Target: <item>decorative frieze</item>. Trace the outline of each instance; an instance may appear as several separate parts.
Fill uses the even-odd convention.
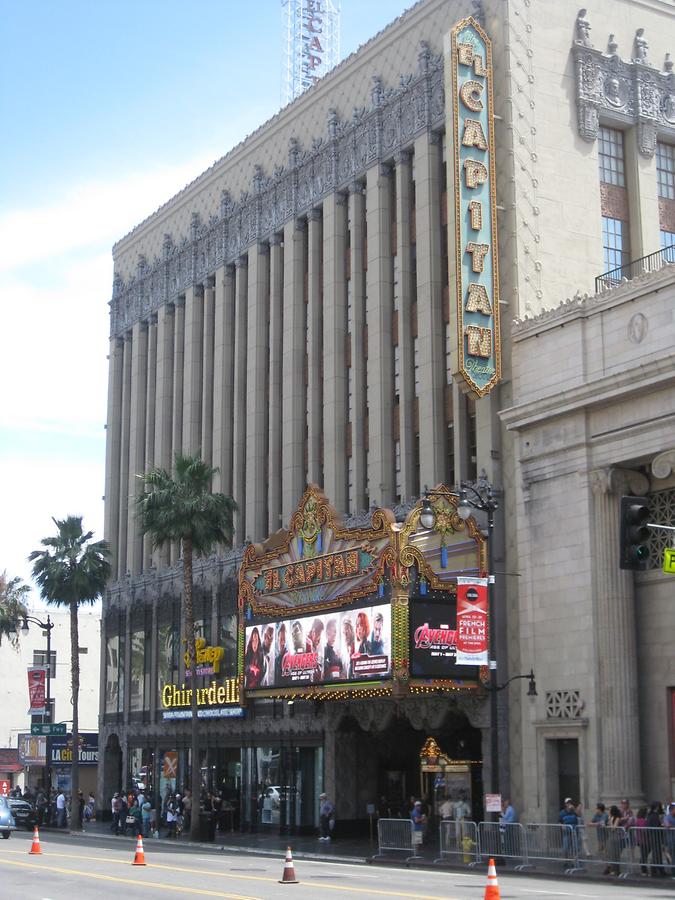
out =
[[[576,38],[572,50],[575,59],[578,126],[580,137],[589,142],[595,141],[598,135],[600,118],[624,125],[629,124],[637,127],[639,152],[650,159],[655,151],[657,133],[666,130],[675,138],[675,79],[668,54],[665,59],[663,72],[650,65],[647,55],[648,46],[642,27],[636,31],[632,60],[623,61],[617,53],[618,46],[613,35],[609,36],[606,53],[594,48],[590,41],[590,25],[582,8],[579,13],[576,24]]]
[[[422,42],[418,59],[418,73],[402,77],[396,87],[386,87],[378,75],[373,76],[370,109],[354,108],[350,119],[340,120],[335,108],[328,112],[325,137],[316,136],[306,150],[296,137],[289,142],[288,163],[267,176],[261,166],[255,166],[250,192],[244,192],[236,202],[227,190],[222,190],[219,215],[203,223],[195,213],[192,218],[189,235],[178,240],[172,235],[165,235],[162,258],[148,262],[125,282],[115,275],[111,305],[111,335],[125,332],[137,320],[213,273],[221,265],[231,263],[253,243],[268,240],[290,219],[303,215],[336,190],[346,190],[374,164],[392,159],[398,153],[412,144],[421,132],[444,125],[445,101],[441,55],[434,55],[426,42]]]

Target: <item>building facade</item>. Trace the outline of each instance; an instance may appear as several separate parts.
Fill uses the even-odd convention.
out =
[[[338,795],[341,819],[364,820],[366,804],[425,792],[419,755],[428,737],[453,759],[483,759],[471,786],[477,816],[486,775],[490,726],[498,729],[501,790],[536,815],[554,806],[570,769],[575,793],[587,804],[598,798],[642,789],[645,758],[608,739],[612,732],[602,718],[603,670],[597,651],[606,618],[597,619],[602,578],[614,570],[605,538],[598,538],[589,495],[571,529],[594,541],[584,543],[573,577],[596,585],[585,594],[574,588],[576,610],[564,606],[561,579],[551,579],[548,595],[540,587],[544,564],[531,552],[537,541],[548,539],[536,518],[527,518],[529,408],[546,395],[546,414],[556,435],[568,412],[567,385],[578,383],[579,417],[588,416],[589,397],[598,405],[588,360],[617,348],[587,326],[593,301],[578,302],[578,355],[568,365],[546,314],[566,297],[595,289],[595,276],[613,272],[599,286],[609,301],[632,288],[606,286],[632,278],[631,261],[668,247],[675,230],[672,201],[675,81],[666,43],[675,19],[666,0],[602,0],[586,13],[568,3],[421,1],[116,244],[112,294],[105,534],[114,549],[114,576],[104,601],[101,669],[101,794],[149,774],[158,790],[185,783],[190,722],[165,715],[165,686],[186,683],[181,648],[181,576],[178,548],[154,553],[133,513],[140,482],[134,477],[154,464],[169,468],[174,452],[198,452],[219,470],[214,486],[238,502],[234,548],[197,563],[197,615],[204,650],[221,648],[213,706],[231,710],[203,719],[204,758],[200,761],[208,787],[223,789],[239,825],[314,827],[317,810],[309,799],[264,823],[252,808],[270,808],[299,783]],[[235,714],[242,682],[244,616],[238,577],[247,544],[273,546],[279,528],[288,528],[308,485],[319,485],[346,527],[362,528],[372,508],[393,509],[399,524],[412,514],[427,486],[475,481],[482,471],[499,491],[493,546],[494,630],[499,682],[535,666],[539,698],[521,698],[522,681],[500,694],[496,722],[477,678],[453,691],[366,697],[347,690],[329,707],[302,694],[290,704],[272,695],[247,699],[245,715]],[[668,449],[667,426],[654,426],[652,444],[609,454],[603,466],[642,472]],[[552,465],[543,501],[551,528],[570,510],[571,491],[557,482],[550,436],[541,439],[540,456]],[[566,631],[564,659],[551,659],[552,609],[583,621],[588,643],[577,643],[575,628]],[[651,352],[659,334],[668,357],[665,326],[601,372],[608,379]],[[636,646],[628,690],[665,693],[675,679],[665,660],[657,682],[640,680]],[[659,777],[648,787],[669,790],[668,726],[649,745],[659,744]],[[549,722],[549,709],[584,709],[585,722]],[[670,285],[667,248],[655,257],[653,277]],[[577,436],[586,458],[597,441],[592,431]],[[554,703],[549,695],[581,696],[585,706]],[[639,744],[639,712],[634,703],[626,713]],[[572,452],[564,437],[556,452],[571,466]],[[358,787],[354,766],[368,772],[368,788]],[[353,757],[338,759],[331,747],[352,747]],[[546,765],[538,771],[531,759],[546,750]]]

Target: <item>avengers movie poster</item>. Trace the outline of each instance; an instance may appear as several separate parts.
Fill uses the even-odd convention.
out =
[[[411,675],[415,677],[473,681],[478,680],[478,666],[456,665],[457,643],[456,599],[449,594],[447,602],[411,602],[409,607],[410,637],[410,659]]]
[[[360,681],[385,678],[391,674],[391,613],[389,603],[347,610],[294,617],[245,627],[244,684],[246,690]]]

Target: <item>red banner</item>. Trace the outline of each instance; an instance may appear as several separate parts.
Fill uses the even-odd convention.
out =
[[[488,665],[488,580],[479,578],[469,579],[457,578],[457,620],[456,665]]]
[[[28,677],[29,695],[30,707],[28,711],[28,715],[44,715],[46,708],[46,696],[45,692],[46,678],[46,669],[37,667],[29,667],[27,670]]]

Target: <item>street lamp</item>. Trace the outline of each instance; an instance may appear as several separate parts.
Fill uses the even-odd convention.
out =
[[[54,624],[48,614],[47,621],[43,622],[33,616],[25,615],[22,619],[21,631],[26,636],[29,631],[29,623],[33,623],[43,630],[47,632],[47,655],[46,678],[46,694],[45,717],[47,723],[51,723],[51,697],[50,693],[51,671],[51,634]],[[45,774],[47,799],[49,799],[51,792],[51,770],[49,754],[49,741],[47,737],[46,742],[46,759]]]
[[[459,502],[457,506],[457,513],[464,522],[471,516],[474,510],[480,510],[486,514],[488,531],[488,589],[489,681],[488,689],[490,693],[490,760],[491,764],[490,781],[490,793],[499,794],[498,714],[497,693],[501,688],[497,685],[496,656],[496,631],[494,619],[495,604],[494,591],[494,517],[499,505],[492,486],[483,470],[475,484],[463,481],[459,487]]]
[[[532,668],[529,672],[531,673],[514,675],[501,685],[493,687],[489,685],[484,686],[487,691],[500,691],[505,689],[509,684],[518,679],[528,679],[528,687],[527,696],[532,697],[538,696],[536,688],[536,679]]]

